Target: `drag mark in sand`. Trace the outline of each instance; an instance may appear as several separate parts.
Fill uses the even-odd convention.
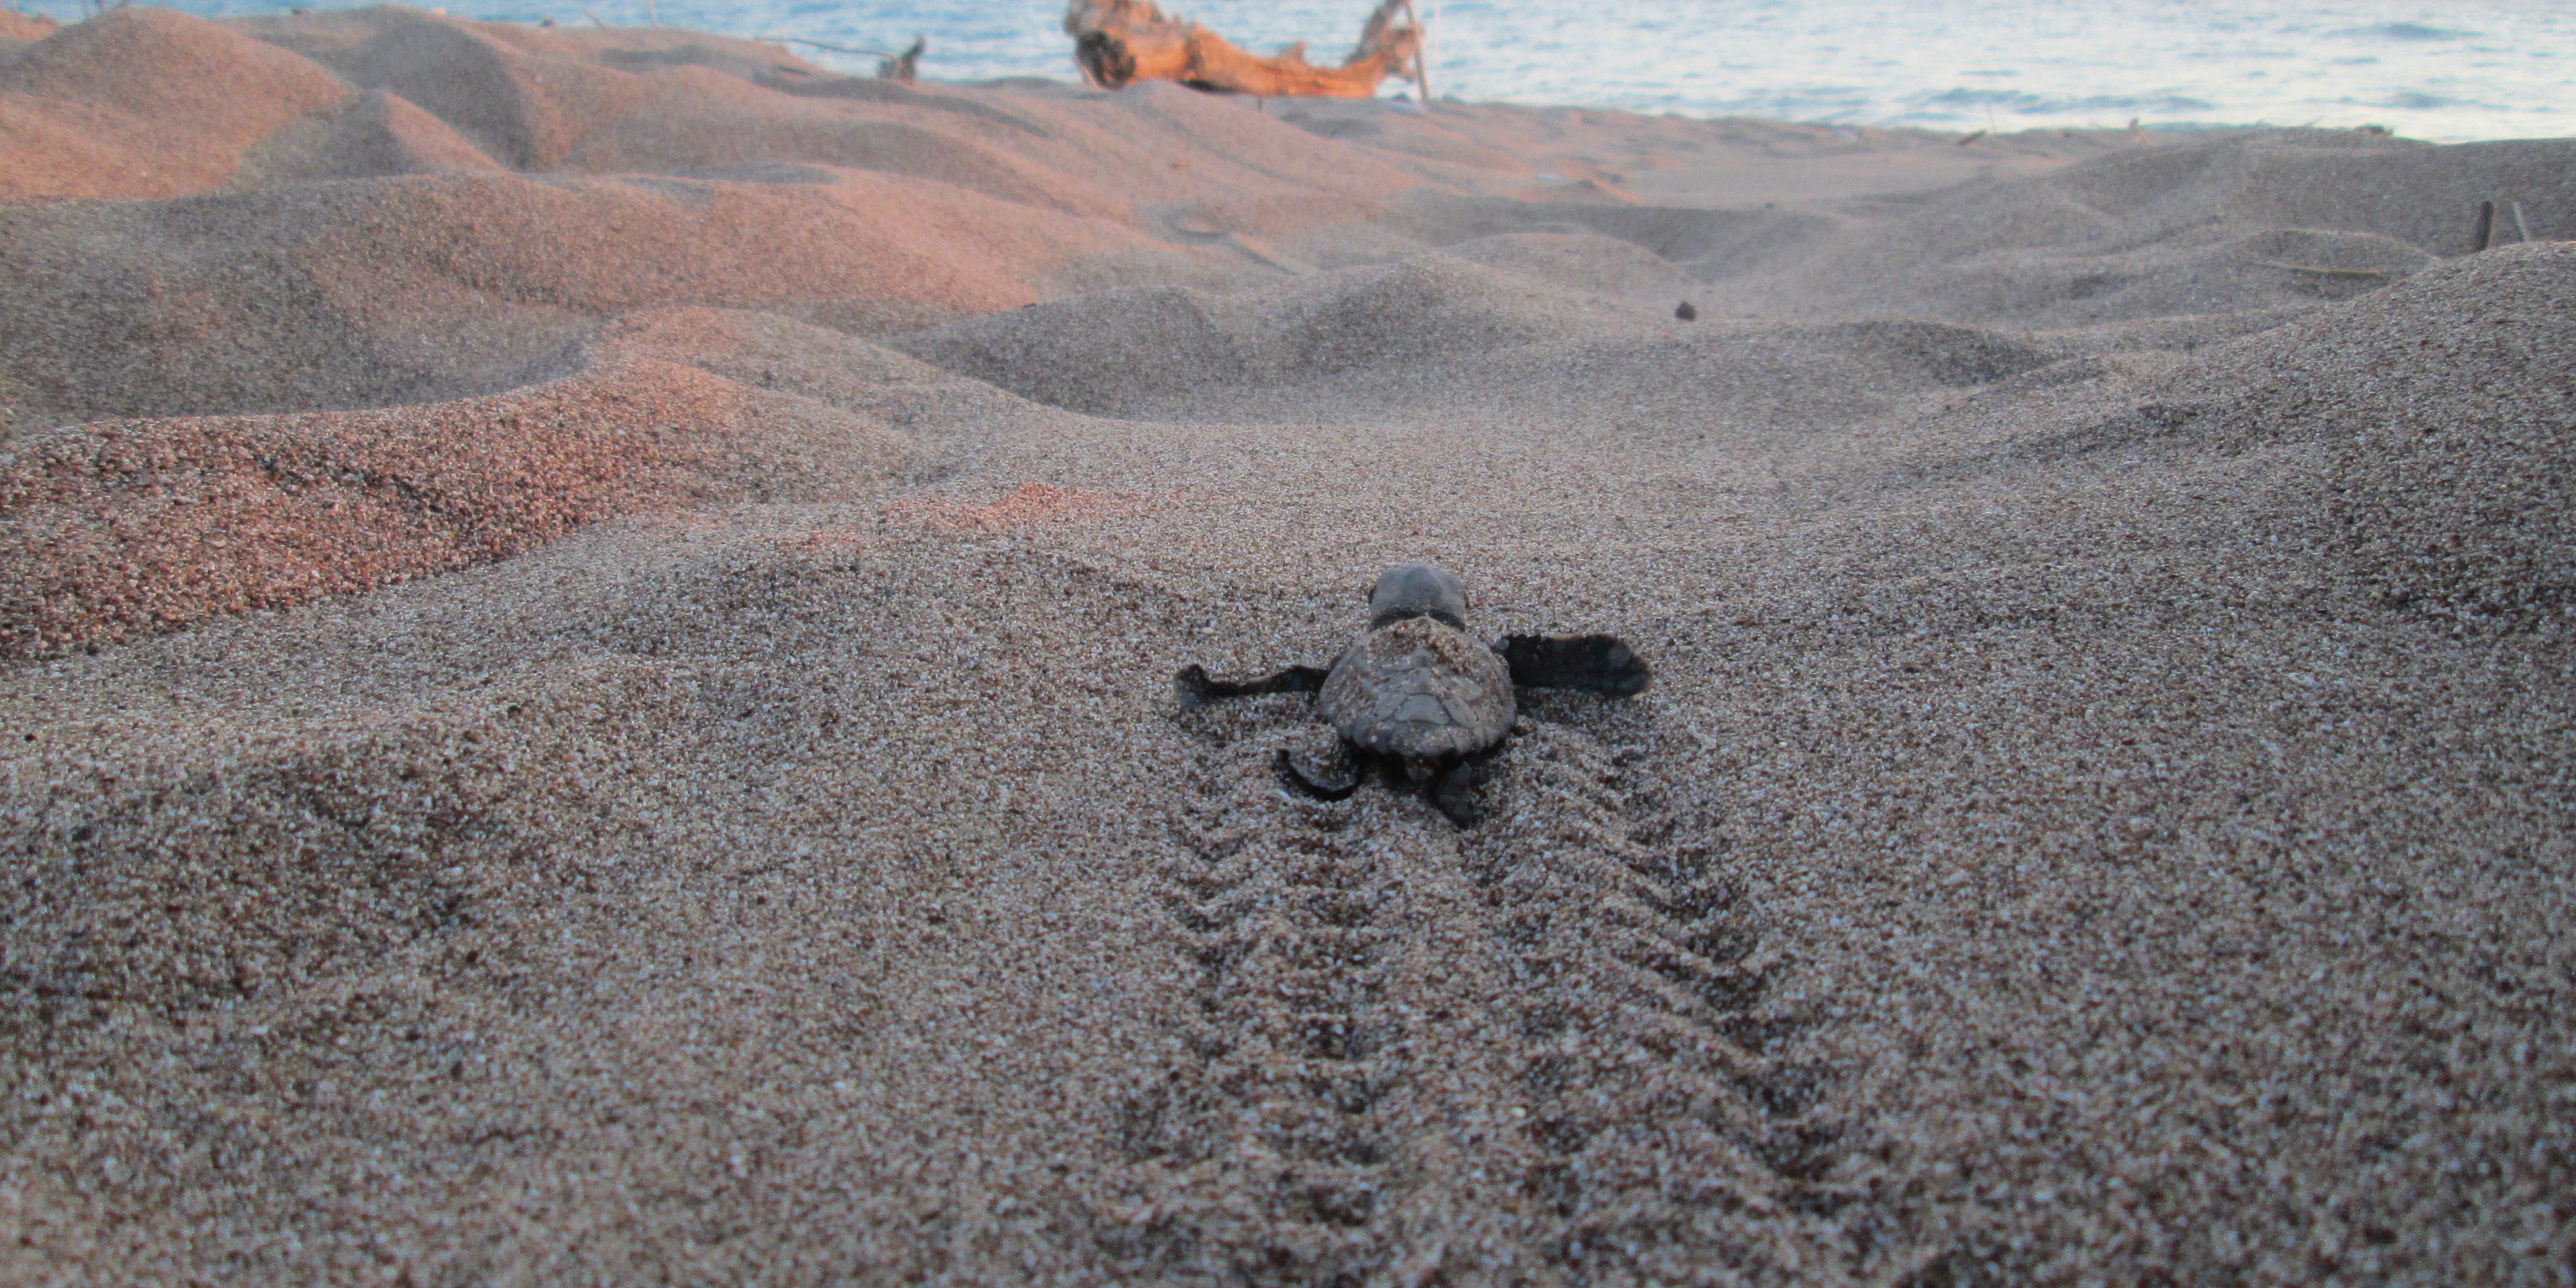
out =
[[[1615,746],[1570,725],[1539,722],[1495,765],[1490,822],[1462,833],[1421,801],[1370,789],[1336,803],[1284,794],[1268,770],[1274,752],[1309,731],[1303,697],[1272,697],[1181,717],[1201,742],[1187,775],[1162,888],[1190,1007],[1167,1068],[1127,1098],[1099,1230],[1104,1250],[1137,1272],[1223,1283],[1511,1282],[1840,1282],[1865,1270],[1838,1214],[1854,1196],[1827,1179],[1840,1154],[1818,1074],[1791,1059],[1799,1025],[1765,1007],[1773,965],[1702,821],[1673,816],[1639,746]]]

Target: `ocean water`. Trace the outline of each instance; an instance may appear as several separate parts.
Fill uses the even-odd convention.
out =
[[[1433,24],[1432,90],[1443,98],[1599,106],[1699,116],[1745,115],[1836,124],[1908,125],[1957,130],[2069,126],[2266,124],[2382,125],[2409,136],[2443,141],[2576,135],[2576,0],[2335,0],[2305,4],[2263,0],[1415,0]],[[568,22],[661,23],[735,35],[792,36],[855,48],[892,48],[926,36],[925,77],[958,80],[1024,76],[1076,79],[1058,0],[587,0],[444,0],[459,16]],[[1371,0],[1199,0],[1168,6],[1259,52],[1304,39],[1315,62],[1338,61],[1348,50]],[[208,16],[277,11],[282,5],[241,0],[178,0],[177,8]],[[797,46],[820,64],[870,71],[872,59]],[[73,17],[78,0],[17,0],[30,9]]]

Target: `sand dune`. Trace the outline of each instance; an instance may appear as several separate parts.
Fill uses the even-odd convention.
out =
[[[50,34],[1,14],[0,153],[0,1063],[0,1280],[39,1282],[958,1282],[1382,1284],[2562,1283],[2576,1271],[2576,948],[2571,452],[2576,430],[2576,142],[2430,145],[2319,130],[1947,136],[1485,105],[1247,104],[1164,87],[900,86],[831,74],[772,46],[681,31],[535,29],[390,8],[215,23],[131,8]],[[1377,568],[1428,556],[1467,574],[1478,631],[1616,631],[1657,668],[1630,702],[1536,692],[1472,830],[1379,785],[1332,804],[1283,792],[1270,761],[1318,734],[1301,697],[1179,709],[1177,667],[1248,673],[1334,655]],[[2470,254],[2479,202],[2509,213]]]
[[[898,185],[875,173],[818,171],[773,183],[684,178],[532,180],[512,174],[421,176],[338,184],[299,184],[175,205],[35,205],[0,212],[0,240],[24,269],[4,309],[11,323],[0,353],[17,376],[20,425],[86,417],[370,405],[513,385],[614,314],[670,304],[760,307],[868,333],[1030,302],[1054,277],[1123,252],[1148,261],[1172,257],[1128,230],[995,202],[945,185]]]
[[[1917,208],[1848,237],[1813,241],[1752,274],[1783,310],[1840,312],[1872,307],[1967,321],[2058,327],[2198,314],[2240,313],[2352,297],[2416,270],[2429,254],[2466,253],[2480,199],[2519,200],[2536,239],[2576,237],[2564,142],[2517,142],[2440,148],[2355,135],[2290,131],[2235,137],[2108,158],[2015,185],[1971,185],[1926,197]]]
[[[1685,290],[1679,273],[1653,274],[1640,263],[1654,258],[1627,244],[1593,239],[1571,257],[1636,272],[1647,284],[1601,281],[1627,298],[1515,271],[1515,249],[1470,242],[1464,254],[1429,252],[1393,264],[1333,271],[1256,292],[1229,294],[1168,287],[1092,293],[1028,309],[979,318],[894,340],[906,352],[1036,400],[1080,411],[1108,413],[1191,396],[1221,401],[1251,390],[1353,371],[1449,360],[1607,329],[1636,330],[1659,304]]]
[[[25,13],[15,10],[0,15],[0,40],[15,42],[30,42],[43,39],[59,29],[59,23],[45,15]]]
[[[217,26],[160,9],[120,9],[27,46],[0,65],[0,112],[10,128],[0,138],[0,201],[45,197],[164,198],[207,191],[223,184],[250,145],[346,93],[330,75],[306,61]]]
[[[10,496],[16,600],[0,611],[18,633],[0,645],[16,653],[47,653],[201,621],[215,614],[287,605],[504,557],[621,510],[718,498],[807,499],[865,490],[898,468],[908,456],[900,434],[797,391],[771,391],[767,367],[750,387],[663,360],[656,346],[689,334],[691,317],[647,313],[616,325],[576,356],[574,375],[492,397],[361,412],[99,423],[26,439],[18,445]]]
[[[2570,267],[2561,247],[2500,249],[2359,302],[2347,313],[2305,319],[2234,347],[2175,379],[2179,407],[2212,414],[2221,443],[2319,442],[2329,454],[2326,514],[2334,525],[2331,543],[2386,597],[2411,609],[2551,636],[2565,629],[2576,584],[2576,534],[2567,527],[2576,493],[2566,462],[2576,424],[2576,387],[2557,373],[2576,336],[2576,319],[2557,304]],[[2208,403],[2185,401],[2214,388],[2237,397]]]

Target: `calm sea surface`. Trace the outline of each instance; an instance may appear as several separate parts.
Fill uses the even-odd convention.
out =
[[[2576,0],[2334,0],[2307,4],[2233,0],[1416,0],[1427,15],[1437,6],[1432,89],[1467,99],[1604,106],[1699,116],[1746,115],[1841,124],[1900,124],[1955,129],[2127,124],[2380,124],[2414,137],[2442,140],[2576,135]],[[926,77],[962,80],[1017,75],[1075,78],[1058,0],[588,0],[587,8],[613,24],[644,24],[653,4],[662,23],[736,35],[800,36],[833,44],[884,48],[927,36]],[[1371,0],[1201,0],[1172,7],[1256,51],[1307,39],[1316,62],[1340,59]],[[583,0],[444,0],[452,13],[476,17],[584,22]],[[206,16],[276,11],[284,6],[229,0],[178,0],[177,7]],[[866,71],[872,62],[800,46],[819,63]],[[77,0],[20,0],[27,8],[71,17]]]

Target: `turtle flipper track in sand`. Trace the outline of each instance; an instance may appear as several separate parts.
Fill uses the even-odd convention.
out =
[[[1195,980],[1184,1038],[1189,1057],[1127,1103],[1122,1138],[1128,1203],[1102,1232],[1108,1249],[1146,1269],[1225,1282],[1362,1283],[1381,1274],[1394,1254],[1379,1212],[1389,1128],[1375,1110],[1391,1074],[1386,1052],[1401,1043],[1402,1020],[1384,1007],[1387,944],[1398,932],[1383,923],[1393,881],[1382,863],[1329,835],[1287,837],[1244,817],[1240,801],[1223,801],[1219,783],[1243,781],[1231,762],[1200,765],[1202,797],[1178,825],[1184,845],[1171,861],[1167,895],[1185,968]]]
[[[1753,918],[1720,863],[1714,831],[1666,813],[1661,782],[1635,758],[1570,729],[1542,724],[1498,787],[1494,820],[1465,840],[1466,861],[1487,903],[1510,972],[1532,1128],[1547,1153],[1530,1180],[1557,1223],[1544,1248],[1576,1281],[1831,1283],[1862,1274],[1860,1251],[1832,1218],[1855,1194],[1828,1179],[1839,1153],[1822,1074],[1791,1059],[1802,1022],[1765,1003],[1776,963],[1764,950]],[[1718,1253],[1733,1272],[1712,1268]]]
[[[1864,1258],[1835,1220],[1834,1147],[1814,1075],[1786,1059],[1797,1026],[1764,1002],[1770,972],[1746,912],[1695,829],[1664,826],[1653,777],[1579,730],[1542,726],[1495,781],[1492,820],[1473,835],[1443,825],[1415,798],[1374,794],[1323,804],[1278,790],[1263,766],[1302,732],[1294,711],[1232,717],[1203,742],[1177,817],[1164,895],[1190,996],[1179,1059],[1125,1099],[1120,1147],[1097,1218],[1103,1250],[1134,1277],[1216,1283],[1843,1283],[1866,1276]]]
[[[1293,693],[1314,693],[1323,687],[1327,674],[1325,669],[1307,666],[1292,666],[1260,679],[1248,681],[1224,681],[1211,678],[1202,666],[1192,664],[1182,669],[1175,678],[1176,697],[1184,708],[1200,708],[1215,700]]]

